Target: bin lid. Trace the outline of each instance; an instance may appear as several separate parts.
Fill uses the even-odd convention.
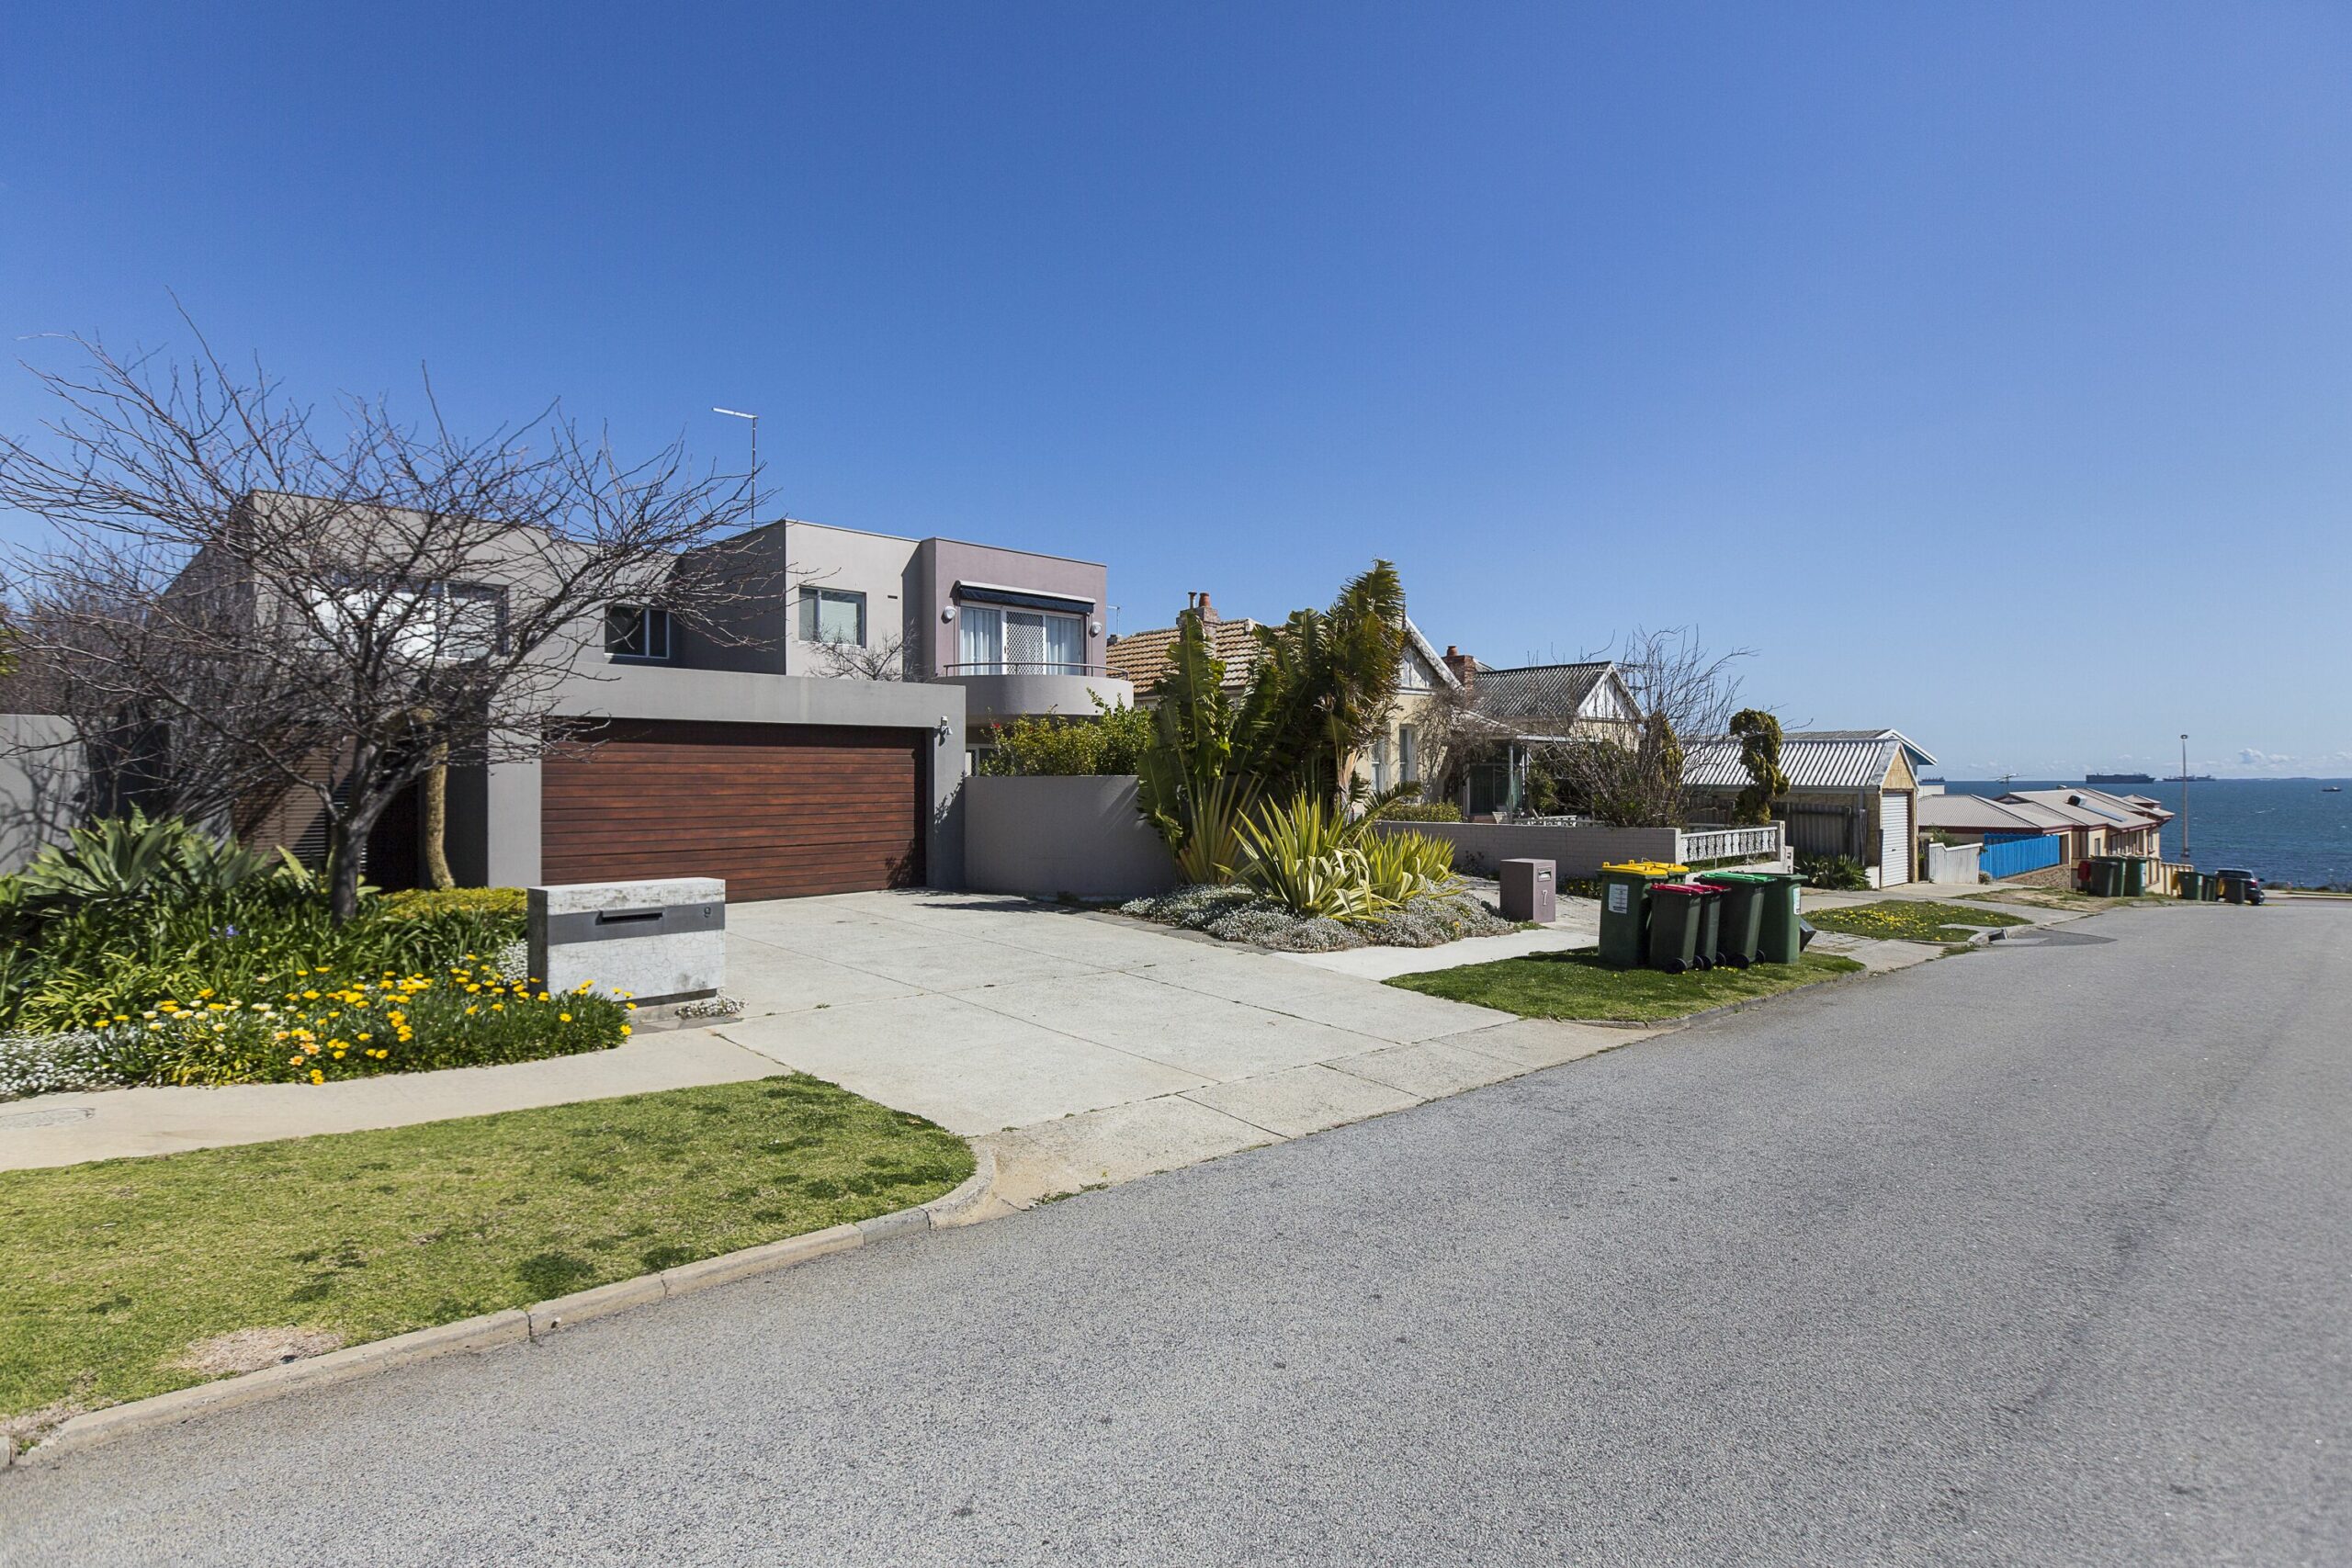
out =
[[[1680,864],[1651,861],[1605,863],[1600,868],[1604,874],[1612,872],[1652,876],[1660,876],[1685,872],[1689,868]]]
[[[1770,885],[1776,878],[1769,874],[1736,872],[1711,872],[1702,874],[1693,880],[1704,885],[1737,885],[1758,886]]]
[[[1651,887],[1650,892],[1654,895],[1662,893],[1695,897],[1721,897],[1723,889],[1696,884],[1677,883],[1662,883]]]

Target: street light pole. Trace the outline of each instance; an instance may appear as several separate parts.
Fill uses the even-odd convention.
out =
[[[2186,743],[2189,736],[2184,732],[2179,737],[2182,744],[2180,779],[2182,784],[2181,835],[2181,852],[2183,863],[2193,864],[2189,852],[2188,767]]]
[[[760,415],[714,405],[713,412],[747,421],[750,425],[751,463],[748,510],[752,523],[756,526],[757,491],[760,472],[757,434]],[[788,673],[790,642],[792,634],[791,605],[787,603],[785,633],[779,643],[779,672]]]

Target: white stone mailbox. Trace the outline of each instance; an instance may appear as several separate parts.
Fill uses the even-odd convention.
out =
[[[537,886],[527,889],[527,937],[531,974],[551,991],[568,990],[591,982],[600,990],[623,990],[640,1002],[675,1001],[710,996],[723,988],[725,953],[725,883],[715,878],[672,878],[638,881]]]

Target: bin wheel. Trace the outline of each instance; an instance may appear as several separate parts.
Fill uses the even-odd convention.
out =
[[[1679,975],[1684,972],[1688,966],[1681,960],[1669,960],[1659,965],[1663,971],[1671,975]]]
[[[1720,959],[1719,962],[1733,967],[1743,970],[1748,967],[1754,961],[1744,956],[1735,955]]]

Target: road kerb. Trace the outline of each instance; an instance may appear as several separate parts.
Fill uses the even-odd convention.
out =
[[[425,1328],[86,1413],[63,1422],[34,1448],[18,1453],[12,1443],[0,1443],[0,1470],[47,1463],[126,1436],[447,1355],[525,1344],[583,1322],[712,1287],[763,1275],[867,1244],[870,1226],[883,1226],[875,1238],[970,1224],[989,1216],[985,1206],[997,1178],[993,1153],[976,1146],[974,1174],[952,1191],[930,1202],[865,1222],[849,1223],[513,1309]]]

